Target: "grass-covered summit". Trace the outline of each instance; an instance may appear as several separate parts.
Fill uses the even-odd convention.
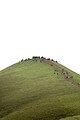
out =
[[[65,120],[80,120],[80,75],[79,75],[63,66],[56,61],[44,58],[45,57],[33,57],[32,59],[24,60],[13,65],[1,71],[0,72],[0,120],[60,120],[58,119]]]

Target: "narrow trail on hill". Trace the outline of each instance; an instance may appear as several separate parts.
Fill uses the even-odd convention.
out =
[[[41,58],[42,61],[52,66],[53,67],[55,67],[56,71],[61,73],[61,74],[65,79],[66,80],[72,83],[72,84],[77,86],[80,87],[80,83],[79,83],[75,81],[74,80],[72,75],[65,70],[61,68],[61,67],[57,65],[50,60],[45,59],[43,58],[44,59]]]
[[[41,61],[39,62],[43,62],[50,65],[51,66],[55,68],[55,73],[56,71],[58,76],[58,72],[63,76],[65,80],[68,80],[66,81],[71,82],[72,85],[77,85],[75,86],[80,87],[80,83],[76,82],[76,80],[74,79],[72,74],[58,65],[53,62],[55,60],[50,60],[50,58],[46,59],[45,57],[40,57],[42,58],[35,56],[32,58],[32,59],[36,61],[39,60]]]

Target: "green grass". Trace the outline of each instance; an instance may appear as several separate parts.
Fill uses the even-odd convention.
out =
[[[64,118],[67,120],[69,120],[66,118],[78,115],[80,115],[80,86],[74,83],[73,85],[71,81],[73,80],[79,83],[80,83],[80,75],[77,74],[63,66],[57,63],[53,62],[54,63],[58,65],[59,67],[63,68],[69,72],[73,77],[73,79],[72,80],[70,79],[68,80],[63,77],[59,71],[55,71],[55,68],[55,67],[49,65],[49,64],[42,62],[41,64],[39,60],[36,62],[37,61],[27,60],[29,61],[25,61],[17,63],[1,71],[0,72],[0,120],[58,120]],[[58,72],[58,76],[57,74]]]
[[[80,115],[75,116],[69,117],[68,117],[60,119],[61,120],[80,120]]]

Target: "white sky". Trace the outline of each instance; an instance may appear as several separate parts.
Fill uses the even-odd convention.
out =
[[[16,62],[17,62],[23,58],[23,59],[34,56],[35,55],[48,57],[52,58],[60,63],[77,72],[80,74],[80,53],[79,55],[80,49],[80,0],[0,0],[0,70]]]

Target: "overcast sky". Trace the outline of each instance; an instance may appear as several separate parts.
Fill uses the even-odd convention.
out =
[[[62,64],[66,66],[76,72],[80,74],[80,0],[0,0],[0,70],[1,70],[10,65],[16,62],[17,62],[23,58],[23,59],[34,56],[34,55],[48,57],[52,58]]]

